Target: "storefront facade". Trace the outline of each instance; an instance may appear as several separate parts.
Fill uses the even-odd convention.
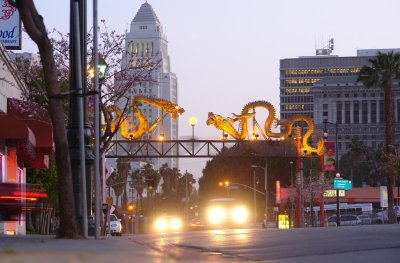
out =
[[[49,160],[49,155],[52,151],[53,145],[52,127],[47,112],[31,102],[23,101],[21,97],[22,91],[27,86],[15,75],[14,66],[4,48],[0,43],[0,183],[13,183],[19,185],[23,189],[26,182],[26,168],[35,168],[44,169],[48,168]],[[18,235],[22,235],[26,234],[26,228],[24,214],[19,214],[17,218],[12,221],[8,221],[7,213],[9,209],[4,205],[6,197],[0,192],[0,234]]]

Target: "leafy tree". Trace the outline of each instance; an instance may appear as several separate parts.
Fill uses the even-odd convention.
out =
[[[17,74],[28,83],[28,89],[22,91],[24,99],[37,102],[49,111],[52,120],[55,145],[60,205],[60,226],[59,237],[74,238],[78,237],[78,231],[75,219],[75,206],[73,198],[72,179],[68,142],[65,129],[65,125],[67,118],[65,112],[67,108],[66,99],[62,100],[60,95],[68,89],[69,70],[69,36],[53,30],[53,33],[58,34],[58,38],[50,38],[43,22],[43,18],[39,15],[32,0],[24,1],[19,0],[9,2],[18,8],[27,33],[38,46],[42,64],[32,64],[20,60]],[[125,49],[125,39],[123,34],[118,34],[114,31],[109,32],[105,26],[99,35],[100,41],[99,52],[108,65],[108,70],[102,84],[101,108],[106,124],[101,139],[101,154],[107,149],[111,140],[128,113],[129,103],[126,99],[123,107],[123,117],[112,132],[111,128],[112,116],[107,110],[107,106],[121,100],[129,89],[137,83],[142,82],[155,82],[153,74],[160,65],[161,60],[159,54],[153,57],[149,57],[136,60]],[[93,121],[93,97],[88,98],[88,112],[89,120]],[[89,33],[87,37],[88,48],[92,50],[93,37]],[[88,83],[89,92],[93,90],[93,83],[89,78]],[[93,52],[89,53],[89,61],[93,60]],[[126,65],[121,70],[121,64]]]
[[[389,52],[388,54],[379,52],[376,57],[369,59],[370,65],[363,66],[359,73],[358,80],[362,82],[367,88],[373,88],[377,87],[381,88],[384,92],[385,123],[386,127],[385,132],[386,136],[386,140],[385,144],[386,148],[386,152],[389,156],[394,154],[395,141],[394,134],[394,81],[400,77],[400,53]],[[387,177],[388,205],[388,219],[390,223],[396,223],[396,215],[394,211],[393,186],[393,172],[388,172]]]
[[[117,132],[122,121],[125,120],[130,111],[129,109],[130,103],[127,99],[127,95],[132,87],[140,83],[156,83],[155,71],[161,66],[161,59],[159,53],[152,57],[135,58],[125,46],[125,34],[119,34],[114,30],[109,31],[103,19],[102,26],[99,27],[99,55],[104,63],[108,66],[104,77],[101,81],[101,92],[100,107],[105,124],[101,138],[101,147],[100,152],[103,153],[108,147],[110,142]],[[29,88],[22,91],[23,97],[27,100],[35,101],[44,108],[48,108],[49,101],[43,85],[44,81],[43,76],[43,68],[40,64],[19,58],[16,62],[17,68],[16,74],[27,83]],[[68,90],[69,84],[69,35],[60,32],[54,29],[51,33],[50,41],[53,46],[56,65],[55,71],[57,72],[56,77],[60,83],[61,91],[64,92]],[[115,129],[111,130],[111,124],[115,118],[112,113],[107,110],[107,105],[117,105],[122,109],[122,117],[116,125]],[[93,96],[88,96],[87,111],[89,121],[94,122]],[[89,32],[86,39],[89,50],[93,50],[93,35]],[[89,93],[94,90],[92,78],[87,77],[87,88]],[[93,52],[88,52],[87,61],[93,61]],[[67,100],[64,100],[64,109],[67,110]],[[67,120],[67,113],[64,119]]]
[[[366,159],[367,157],[368,151],[371,151],[364,143],[357,138],[353,138],[349,148],[349,152],[342,156],[340,161],[341,165],[341,170],[344,176],[348,177],[352,180],[353,186],[357,187],[361,186],[364,178],[362,178],[363,174],[360,171],[361,164],[365,164]]]

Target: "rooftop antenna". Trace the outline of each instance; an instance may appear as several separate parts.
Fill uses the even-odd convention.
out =
[[[324,48],[316,49],[316,56],[327,56],[331,55],[331,54],[334,49],[334,40],[335,39],[331,38],[328,40],[328,44],[323,47]]]

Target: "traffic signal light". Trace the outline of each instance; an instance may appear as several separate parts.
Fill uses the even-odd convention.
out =
[[[129,203],[128,206],[128,210],[129,212],[133,212],[135,206],[133,205],[135,204]]]

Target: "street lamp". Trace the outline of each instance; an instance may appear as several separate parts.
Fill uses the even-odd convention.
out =
[[[254,178],[255,176],[255,170],[256,168],[260,168],[264,170],[264,179],[265,197],[265,219],[266,223],[265,227],[267,227],[268,219],[268,194],[267,173],[267,161],[265,167],[254,165],[253,165],[250,167],[254,169]]]
[[[198,121],[197,117],[193,116],[192,115],[189,119],[189,123],[192,127],[192,138],[194,141],[194,126],[197,125]]]
[[[94,141],[94,166],[95,188],[95,238],[98,239],[99,237],[99,233],[98,231],[100,223],[100,184],[101,186],[100,180],[104,175],[100,174],[103,169],[99,169],[104,165],[103,158],[100,159],[100,139],[101,135],[100,124],[100,112],[101,84],[105,77],[106,71],[108,66],[103,57],[97,55],[97,42],[94,48],[95,48],[93,65],[89,67],[88,72],[89,77],[94,80]],[[97,39],[97,33],[95,30],[96,36]]]
[[[194,128],[196,124],[197,126],[198,121],[197,117],[193,116],[192,115],[189,119],[189,123],[192,127],[192,153],[194,156]]]
[[[256,189],[256,178],[255,178],[256,176],[255,169],[253,169],[253,194],[254,210],[254,225],[256,225],[257,219],[257,206]]]
[[[324,123],[325,127],[324,128],[324,135],[325,141],[328,137],[327,124],[334,124],[335,126],[335,168],[337,172],[336,177],[336,178],[340,178],[339,167],[338,147],[338,122],[333,123],[325,120]],[[339,193],[339,189],[336,189],[336,223],[338,228],[340,225],[340,208]]]

